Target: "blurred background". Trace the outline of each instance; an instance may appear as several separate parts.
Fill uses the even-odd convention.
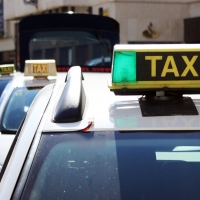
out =
[[[18,24],[20,20],[29,15],[52,13],[81,13],[101,15],[113,18],[119,22],[120,26],[120,43],[136,44],[153,43],[200,43],[200,30],[199,26],[200,22],[200,0],[83,0],[27,0],[0,0],[0,64],[12,63],[16,63],[18,58],[17,57],[19,38]]]

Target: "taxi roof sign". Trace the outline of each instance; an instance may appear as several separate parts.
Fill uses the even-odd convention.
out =
[[[55,60],[26,60],[25,63],[25,69],[24,76],[30,76],[39,77],[56,76],[57,73],[56,68]]]
[[[119,91],[129,91],[129,93],[137,94],[141,94],[146,93],[143,91],[167,91],[171,90],[176,91],[187,91],[187,93],[192,93],[192,94],[200,92],[200,45],[192,44],[156,44],[146,45],[115,45],[114,50],[112,66],[112,79],[108,86],[110,90],[116,93]]]
[[[0,75],[8,75],[12,73],[14,73],[15,69],[15,65],[13,64],[2,64],[4,65],[0,65]]]

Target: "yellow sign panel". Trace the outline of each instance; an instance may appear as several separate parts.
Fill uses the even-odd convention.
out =
[[[55,60],[26,60],[25,63],[25,70],[24,75],[26,76],[43,77],[52,76],[56,76],[56,72],[57,73]]]
[[[0,65],[0,73],[1,75],[14,73],[14,64],[8,64],[10,65],[6,64],[4,65]]]
[[[33,73],[48,73],[49,69],[48,71],[48,64],[33,64]]]

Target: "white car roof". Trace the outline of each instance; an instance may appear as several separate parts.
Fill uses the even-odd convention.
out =
[[[145,130],[170,130],[200,130],[200,115],[176,116],[163,116],[143,117],[141,111],[138,99],[142,96],[115,96],[114,93],[109,90],[107,84],[107,80],[110,79],[111,73],[101,73],[97,74],[93,73],[84,73],[84,80],[83,82],[86,94],[88,99],[87,106],[84,117],[80,122],[70,123],[64,123],[60,124],[52,122],[52,115],[49,115],[43,128],[43,132],[48,132],[76,130],[80,130],[85,128],[91,119],[94,123],[90,130],[134,130],[138,131]],[[199,105],[200,95],[184,95],[192,97],[195,105],[200,114],[200,109]],[[51,107],[50,105],[47,112],[52,113],[54,109],[55,105],[59,98],[58,95],[55,99],[50,101]]]

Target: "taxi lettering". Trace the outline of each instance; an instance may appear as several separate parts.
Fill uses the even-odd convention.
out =
[[[190,59],[189,60],[187,56],[182,56],[182,58],[184,62],[186,65],[184,70],[180,75],[180,73],[176,64],[175,60],[173,56],[167,56],[165,63],[163,67],[162,72],[160,76],[165,78],[168,73],[173,73],[175,77],[186,77],[189,72],[191,72],[194,77],[198,77],[199,76],[194,67],[195,66],[193,66],[196,61],[198,57],[199,56],[195,55]],[[158,61],[163,60],[163,56],[145,56],[145,60],[149,60],[151,63],[151,77],[155,77],[158,75],[156,74],[157,68],[157,62],[160,62]]]
[[[1,72],[4,73],[12,73],[13,72],[13,68],[11,67],[3,67],[2,69],[1,67]]]
[[[46,64],[33,64],[33,73],[48,73],[48,65]]]

